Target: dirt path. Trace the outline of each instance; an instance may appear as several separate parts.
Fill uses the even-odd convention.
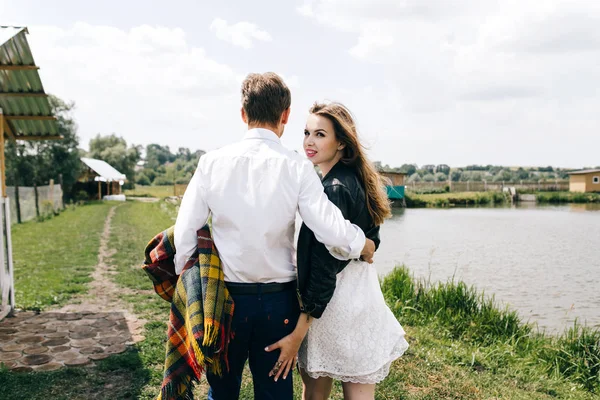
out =
[[[83,295],[77,296],[71,299],[70,303],[54,311],[67,313],[80,312],[121,312],[125,317],[134,342],[143,340],[141,334],[145,321],[138,318],[131,311],[131,306],[119,297],[124,294],[132,294],[137,292],[130,289],[120,287],[111,279],[111,275],[116,273],[115,268],[107,264],[107,261],[115,254],[115,250],[109,248],[109,244],[111,223],[118,205],[110,209],[106,219],[98,253],[98,262],[91,276],[93,280],[88,286],[88,293]]]

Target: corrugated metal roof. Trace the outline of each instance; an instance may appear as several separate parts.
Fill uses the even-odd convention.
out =
[[[23,27],[10,27],[0,26],[0,106],[11,130],[17,139],[41,139],[46,137],[50,139],[57,139],[59,134],[57,121],[53,119],[52,110],[47,96],[45,92],[26,37],[27,29]]]
[[[81,161],[99,175],[96,179],[98,181],[117,181],[126,180],[126,176],[118,171],[113,167],[109,164],[102,160],[87,158],[81,158]]]
[[[600,173],[600,169],[590,169],[586,170],[582,170],[569,172],[569,175],[588,174],[589,173]]]

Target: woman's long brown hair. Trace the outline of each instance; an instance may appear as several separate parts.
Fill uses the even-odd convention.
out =
[[[337,140],[345,146],[343,150],[343,155],[340,161],[347,165],[354,167],[363,183],[366,194],[366,203],[368,210],[376,225],[381,225],[385,219],[391,217],[391,206],[385,188],[385,184],[383,179],[374,166],[366,157],[364,147],[360,142],[353,117],[349,110],[343,105],[339,103],[334,102],[332,103],[316,103],[308,110],[312,114],[324,117],[328,119],[332,122]]]

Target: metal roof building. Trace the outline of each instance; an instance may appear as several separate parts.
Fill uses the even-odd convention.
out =
[[[126,175],[121,173],[105,161],[96,159],[88,158],[81,158],[81,161],[88,166],[91,170],[98,175],[94,178],[95,181],[106,182],[111,182],[115,181],[117,182],[126,180]]]
[[[60,139],[57,122],[44,89],[32,54],[26,37],[27,29],[23,27],[0,27],[0,108],[3,114],[3,128],[9,139],[26,140],[43,140]]]
[[[5,169],[5,139],[14,140],[44,140],[61,139],[58,124],[47,95],[44,90],[38,71],[39,67],[35,63],[26,36],[28,32],[26,27],[12,27],[0,26],[0,173],[1,185],[0,208],[0,321],[14,309],[15,303],[13,265],[9,200],[6,194]]]

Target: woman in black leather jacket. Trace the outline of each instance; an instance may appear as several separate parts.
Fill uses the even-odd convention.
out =
[[[402,355],[408,347],[403,329],[385,303],[375,268],[362,260],[342,261],[334,258],[322,243],[318,242],[310,229],[304,223],[299,234],[297,259],[298,275],[298,293],[304,318],[300,320],[294,332],[266,350],[281,349],[280,360],[287,366],[287,359],[301,343],[298,362],[304,383],[304,400],[326,399],[330,393],[333,379],[341,380],[346,397],[354,399],[374,399],[375,384],[387,376],[391,362]],[[312,107],[306,124],[304,146],[308,158],[321,169],[325,194],[339,207],[346,219],[362,228],[367,237],[379,245],[379,225],[392,213],[381,177],[366,157],[358,138],[354,121],[348,109],[339,103],[316,104]],[[273,373],[277,379],[281,373],[278,366]],[[287,367],[283,376],[288,374]]]

